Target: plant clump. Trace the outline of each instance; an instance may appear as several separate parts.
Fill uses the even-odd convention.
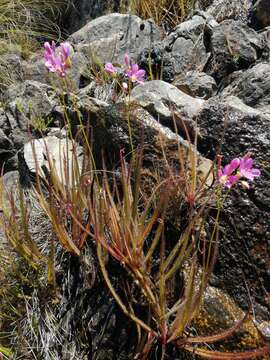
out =
[[[97,168],[91,131],[91,119],[86,123],[75,101],[69,105],[77,116],[76,126],[70,117],[65,95],[60,98],[65,112],[64,121],[65,137],[60,141],[58,159],[53,156],[44,137],[38,141],[31,139],[28,145],[32,154],[32,179],[26,188],[18,187],[16,192],[7,190],[2,183],[2,190],[6,195],[6,200],[1,204],[2,210],[0,225],[6,239],[5,247],[12,253],[8,257],[1,255],[0,262],[7,268],[0,278],[4,289],[1,294],[4,301],[2,326],[5,330],[3,344],[0,350],[4,357],[45,358],[65,358],[66,354],[71,358],[83,359],[84,354],[89,358],[93,352],[91,340],[91,321],[85,325],[90,307],[88,300],[95,290],[97,280],[105,288],[110,301],[137,335],[131,343],[129,358],[144,360],[157,358],[164,360],[170,351],[190,354],[209,359],[254,359],[269,353],[270,344],[246,351],[222,351],[215,348],[215,344],[225,340],[237,332],[249,316],[249,311],[229,328],[214,334],[196,334],[193,327],[201,309],[218,254],[220,217],[226,200],[235,186],[241,185],[246,188],[261,175],[260,170],[253,167],[254,161],[249,152],[222,167],[222,154],[218,154],[205,174],[200,174],[197,147],[197,134],[195,130],[192,142],[186,129],[187,144],[177,143],[174,162],[169,161],[161,145],[164,165],[162,173],[157,170],[155,180],[148,192],[144,192],[144,178],[142,172],[146,146],[142,130],[139,144],[134,142],[130,101],[130,91],[133,86],[142,86],[146,80],[144,71],[125,54],[124,69],[119,71],[112,63],[106,63],[103,69],[104,75],[119,86],[124,100],[129,146],[127,155],[122,148],[118,155],[118,168],[107,169],[105,157],[101,155],[101,166]],[[69,70],[72,66],[70,55],[73,49],[67,41],[59,46],[45,42],[44,66],[62,81],[68,94],[67,79]],[[168,216],[172,205],[179,208],[179,228],[174,229],[176,236],[170,237]],[[33,221],[42,223],[41,218],[45,223],[46,237],[39,237],[33,229]],[[82,319],[78,319],[71,311],[72,305],[84,311]],[[63,344],[65,336],[71,341]],[[54,328],[54,339],[49,335]],[[93,328],[96,322],[91,318]],[[35,216],[37,208],[39,217]]]

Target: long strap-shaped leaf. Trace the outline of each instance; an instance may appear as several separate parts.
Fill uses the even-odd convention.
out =
[[[132,312],[128,311],[127,307],[124,304],[115,290],[109,278],[103,259],[102,249],[102,245],[98,242],[97,243],[97,253],[100,266],[103,276],[108,287],[116,302],[122,310],[126,316],[127,316],[133,320],[134,322],[140,326],[149,333],[151,333],[157,336],[157,333],[152,329],[145,323],[140,319],[133,314]]]
[[[265,346],[258,349],[244,351],[242,352],[228,352],[212,351],[204,349],[196,348],[189,346],[185,346],[185,349],[189,351],[206,359],[221,360],[243,360],[256,359],[257,357],[265,355],[270,353],[270,344]]]
[[[226,339],[231,336],[237,331],[238,331],[247,318],[249,314],[248,311],[243,318],[238,321],[230,328],[226,330],[221,332],[218,334],[206,336],[200,336],[187,338],[183,339],[183,342],[188,343],[213,343],[222,340]]]

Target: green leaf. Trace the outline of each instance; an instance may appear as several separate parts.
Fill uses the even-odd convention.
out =
[[[7,357],[11,357],[12,355],[12,351],[8,348],[4,347],[0,345],[0,355],[5,355]]]

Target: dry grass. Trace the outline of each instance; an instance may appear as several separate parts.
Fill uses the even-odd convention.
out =
[[[21,47],[22,53],[27,56],[29,52],[31,52],[39,46],[37,39],[60,37],[60,31],[55,22],[60,12],[64,7],[66,2],[63,0],[0,0],[0,39],[6,43],[12,45],[16,44]]]
[[[133,12],[145,19],[152,18],[156,24],[161,25],[165,25],[171,27],[173,27],[180,23],[190,12],[194,6],[194,0],[131,0],[130,7],[132,12]]]
[[[68,5],[70,1],[60,0],[0,0],[0,84],[0,88],[3,89],[15,82],[19,78],[14,72],[14,66],[10,63],[9,58],[5,59],[5,54],[9,53],[16,54],[24,58],[28,58],[32,53],[38,50],[46,39],[53,39],[57,40],[61,38],[61,32],[57,24],[57,20],[61,13]]]

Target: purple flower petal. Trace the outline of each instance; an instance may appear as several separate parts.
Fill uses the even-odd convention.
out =
[[[44,45],[45,52],[44,53],[45,66],[47,67],[50,72],[57,73],[60,77],[64,77],[66,74],[66,70],[71,67],[71,62],[69,57],[72,50],[72,49],[71,45],[67,42],[59,44],[61,46],[57,48],[57,50],[54,42],[53,41],[51,46],[47,41]]]
[[[116,69],[112,64],[113,63],[106,63],[105,66],[105,71],[110,74],[116,74],[117,70]]]
[[[230,165],[233,172],[235,170],[239,167],[240,163],[240,159],[238,158],[234,158],[231,162]]]
[[[53,50],[50,44],[48,43],[50,42],[45,42],[44,45],[45,53],[46,55],[51,54],[53,54]]]
[[[72,51],[72,47],[71,46],[68,42],[65,42],[60,45],[60,56],[63,63],[64,64],[66,64],[67,60],[68,60],[70,55]]]
[[[129,67],[130,67],[130,59],[128,54],[125,54],[124,61],[126,66]]]
[[[232,173],[231,166],[230,164],[229,164],[225,166],[223,171],[223,175],[227,175],[227,176],[231,174]]]
[[[257,177],[261,176],[261,171],[258,169],[252,169],[252,172],[255,177]]]
[[[251,169],[253,165],[253,159],[249,158],[245,158],[245,157],[241,160],[240,164],[240,168],[247,169]]]
[[[234,185],[234,184],[238,182],[239,178],[238,176],[232,175],[228,178],[228,182],[230,185],[230,187]]]
[[[131,66],[131,70],[134,75],[139,71],[139,66],[136,64],[132,64]]]
[[[255,177],[257,177],[261,175],[261,173],[259,169],[253,169],[253,159],[249,156],[251,155],[247,154],[241,159],[240,164],[239,173],[240,171],[240,176],[247,179],[248,180],[253,181]]]

